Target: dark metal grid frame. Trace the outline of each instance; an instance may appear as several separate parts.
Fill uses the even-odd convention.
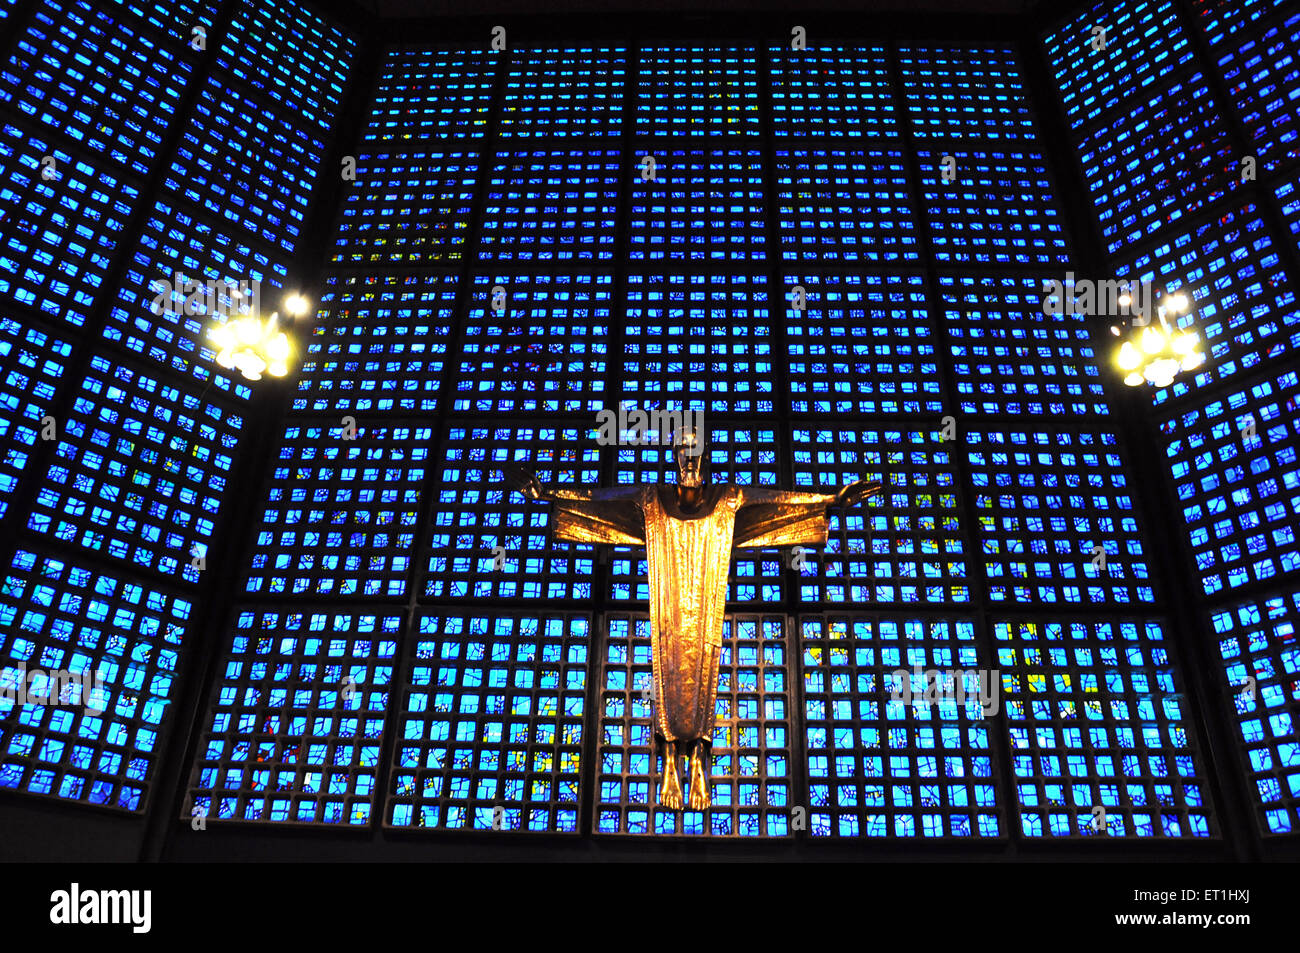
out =
[[[301,594],[305,593],[368,597],[404,595],[415,542],[421,486],[433,463],[434,428],[424,421],[363,423],[342,418],[336,421],[293,419],[285,428],[276,466],[269,476],[261,499],[265,500],[245,586],[246,593]]]
[[[665,409],[671,407],[712,414],[771,414],[775,408],[772,331],[776,316],[771,309],[768,276],[733,268],[723,272],[699,272],[681,265],[663,270],[627,272],[618,400],[631,406]]]
[[[789,411],[795,415],[941,415],[942,408],[936,340],[929,322],[924,277],[916,273],[865,274],[797,272],[792,270],[781,273],[781,285],[787,290],[784,351],[788,354]],[[804,307],[795,306],[794,288],[803,288]]]
[[[961,498],[955,470],[961,452],[931,423],[904,420],[872,423],[844,420],[836,426],[795,424],[790,445],[794,488],[801,490],[832,489],[860,479],[880,481],[885,492],[856,508],[830,514],[828,540],[824,552],[809,551],[799,574],[799,597],[805,612],[815,605],[879,607],[884,605],[967,604],[972,601],[970,570],[970,527],[962,527]]]
[[[614,257],[607,235],[613,231],[618,210],[621,156],[619,150],[534,149],[497,152],[486,179],[487,203],[482,220],[476,259],[481,262],[503,262],[596,261]]]
[[[86,149],[110,159],[139,176],[145,176],[158,157],[158,150],[194,68],[182,53],[157,42],[129,22],[123,22],[81,0],[44,0],[0,74],[0,101],[49,128],[50,134],[72,136]]]
[[[961,148],[917,148],[916,158],[923,173],[920,189],[936,262],[942,265],[993,265],[1020,268],[1068,264],[1065,225],[1043,155],[1035,149],[1015,150],[997,143],[986,147],[962,143]],[[955,179],[946,182],[942,173],[944,158],[955,158]]]
[[[895,94],[890,81],[888,52],[884,46],[861,48],[819,44],[801,51],[793,51],[786,47],[771,47],[768,51],[773,135],[783,140],[826,136],[856,138],[895,138],[899,136],[899,117]]]
[[[1076,144],[1108,249],[1112,254],[1148,238],[1217,201],[1241,185],[1241,168],[1202,73],[1193,71],[1182,85],[1166,87],[1132,103],[1133,113],[1127,111],[1104,124],[1080,133]]]
[[[215,683],[182,817],[210,820],[271,821],[290,824],[368,825],[378,802],[382,739],[390,711],[390,699],[406,612],[401,609],[369,609],[352,605],[345,609],[297,606],[238,608],[223,649],[225,664]]]
[[[71,156],[51,140],[28,134],[0,116],[0,246],[0,296],[39,311],[51,321],[60,320],[74,327],[86,326],[95,297],[101,293],[126,220],[141,193],[137,184],[107,172],[108,159],[95,163]],[[43,157],[55,159],[53,179],[44,180]]]
[[[18,317],[2,314],[0,318],[0,437],[5,449],[0,464],[0,519],[7,513],[10,497],[33,457],[33,450],[45,428],[42,422],[52,401],[73,349],[72,344]]]
[[[509,464],[533,470],[541,482],[555,486],[590,487],[600,480],[600,451],[587,427],[541,420],[535,426],[517,420],[498,424],[480,421],[461,423],[453,420],[444,435],[441,461],[433,464],[432,479],[425,491],[433,505],[426,549],[420,553],[421,570],[417,591],[430,598],[458,603],[496,597],[554,602],[592,599],[595,552],[591,545],[559,542],[551,538],[549,505],[528,500],[504,486],[502,465]]]
[[[977,494],[973,503],[980,514],[978,539],[990,585],[989,598],[993,603],[1036,602],[1045,607],[1083,603],[1116,607],[1155,602],[1146,548],[1116,436],[1104,430],[1073,432],[1043,424],[1031,429],[1019,423],[998,430],[981,423],[960,434]]]
[[[406,266],[461,260],[475,194],[482,176],[480,153],[453,146],[398,153],[362,153],[356,156],[356,179],[348,184],[335,239],[334,264]]]
[[[1293,168],[1300,159],[1300,122],[1294,102],[1294,91],[1300,84],[1300,12],[1295,12],[1282,21],[1265,26],[1258,38],[1244,40],[1240,46],[1228,49],[1217,63],[1231,92],[1234,106],[1256,150],[1259,163],[1272,169]]]
[[[577,833],[588,683],[593,671],[591,618],[586,614],[545,611],[519,616],[486,611],[420,609],[407,646],[407,674],[395,720],[399,738],[389,775],[384,827],[395,828],[564,833]]]
[[[1297,742],[1297,723],[1300,719],[1300,643],[1296,642],[1300,619],[1300,592],[1291,589],[1282,594],[1266,594],[1212,613],[1212,623],[1220,666],[1215,679],[1234,716],[1241,743],[1236,746],[1241,766],[1256,795],[1254,806],[1259,829],[1269,835],[1293,834],[1300,825],[1300,746]]]
[[[886,262],[914,265],[919,263],[917,211],[909,199],[902,150],[898,146],[863,149],[777,149],[775,156],[783,260],[788,262],[867,263],[874,265]]]
[[[317,134],[281,117],[273,119],[257,115],[261,107],[237,90],[222,87],[219,79],[209,76],[194,107],[166,181],[167,188],[249,234],[254,234],[286,256],[295,250],[309,205],[308,194],[320,172],[324,145]]]
[[[183,643],[190,635],[193,603],[170,590],[132,582],[60,557],[32,554],[19,546],[6,572],[0,602],[0,684],[21,690],[22,665],[49,672],[93,673],[91,693],[62,686],[59,704],[15,704],[16,700],[0,699],[0,788],[46,794],[121,811],[138,812],[155,784],[167,724],[164,715],[175,698],[175,682]]]
[[[324,280],[317,319],[300,366],[292,410],[318,416],[326,412],[343,415],[381,413],[432,413],[437,410],[453,329],[459,274],[446,271],[404,276],[369,273],[334,273]]]
[[[1192,67],[1193,53],[1174,6],[1165,0],[1140,0],[1121,4],[1101,2],[1093,4],[1057,26],[1046,39],[1047,54],[1071,128],[1077,132],[1082,125],[1094,124],[1103,118],[1129,114],[1122,104],[1125,97],[1135,92],[1148,96],[1173,76],[1181,81]],[[1104,47],[1096,49],[1093,41],[1101,42],[1101,37],[1093,32],[1098,27],[1105,30]]]
[[[466,314],[456,363],[454,412],[462,413],[566,414],[570,419],[586,411],[594,416],[605,404],[613,278],[608,268],[591,271],[472,272],[471,301]]]
[[[912,136],[919,140],[973,140],[982,144],[1000,145],[1008,141],[1036,139],[1035,124],[1024,93],[1017,53],[1012,48],[979,45],[941,46],[928,44],[924,47],[901,46],[897,52],[903,82],[902,89],[910,119]]]
[[[994,621],[998,665],[1018,796],[1022,836],[1052,838],[1151,837],[1215,837],[1219,834],[1202,782],[1205,772],[1192,731],[1184,723],[1184,683],[1166,634],[1167,624],[1158,619],[1119,617],[1085,620],[1066,616],[1043,620],[1001,616]]]
[[[371,118],[362,138],[365,142],[395,146],[408,137],[453,141],[463,136],[471,140],[487,136],[487,122],[502,54],[487,49],[443,50],[422,48],[406,50],[396,49],[385,52],[381,78],[373,91]]]
[[[803,722],[809,761],[809,833],[816,838],[914,838],[959,837],[980,840],[1005,838],[1006,805],[998,803],[989,736],[998,712],[984,713],[972,682],[955,673],[993,668],[977,651],[973,621],[962,618],[912,618],[902,615],[849,610],[801,615],[798,636],[802,662]],[[936,699],[924,695],[933,677]],[[962,700],[956,698],[957,680],[962,680]],[[952,686],[939,682],[951,675]]]
[[[1158,420],[1177,500],[1205,594],[1218,601],[1242,586],[1255,582],[1271,584],[1300,571],[1300,459],[1300,384],[1295,370],[1282,371],[1272,364],[1274,371],[1260,382]]]
[[[58,440],[44,485],[38,491],[26,523],[29,529],[110,557],[130,568],[150,570],[193,583],[200,578],[194,560],[205,558],[237,455],[242,417],[123,364],[95,356],[68,417],[56,421]]]
[[[228,395],[248,401],[253,391],[234,369],[223,369],[215,362],[216,350],[205,334],[205,324],[220,317],[223,323],[249,304],[233,300],[226,289],[257,280],[261,300],[273,309],[287,280],[287,255],[275,254],[273,258],[246,240],[238,227],[214,226],[197,214],[187,201],[165,193],[154,205],[112,301],[103,334],[104,338],[204,385],[200,392],[212,394],[209,384]],[[216,314],[209,314],[206,291],[189,299],[182,288],[186,282],[214,282]],[[181,287],[176,286],[175,276],[180,274]]]
[[[939,276],[940,297],[950,345],[950,353],[962,414],[1103,418],[1111,413],[1101,382],[1101,373],[1087,322],[1079,315],[1045,315],[1042,310],[1045,296],[1043,280],[1027,276]]]
[[[626,100],[627,50],[619,46],[575,49],[524,49],[513,54],[509,66],[498,134],[501,139],[519,139],[521,146],[531,138],[604,137],[612,140],[620,136]]]
[[[761,261],[766,256],[761,152],[754,148],[710,149],[687,149],[646,145],[634,152],[628,174],[634,177],[631,195],[628,256],[634,261],[671,262],[667,267],[683,267],[675,263],[704,260],[738,262]]]
[[[281,105],[288,114],[305,117],[313,126],[329,128],[341,107],[342,92],[349,70],[342,60],[357,43],[333,25],[323,29],[280,0],[232,0],[232,18],[217,48],[216,67],[246,82],[261,95]]]

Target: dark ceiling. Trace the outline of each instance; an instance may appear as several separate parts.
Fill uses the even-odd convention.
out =
[[[778,12],[788,17],[797,17],[802,9],[825,11],[843,10],[858,13],[947,13],[1002,15],[1024,14],[1040,6],[1043,0],[815,0],[810,4],[792,3],[788,0],[548,0],[475,0],[471,4],[460,0],[356,0],[357,5],[373,14],[386,18],[475,17],[490,14],[510,15],[567,14],[610,14],[691,12],[743,13]]]

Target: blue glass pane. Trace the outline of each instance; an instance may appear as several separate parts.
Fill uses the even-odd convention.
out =
[[[1193,54],[1180,22],[1175,3],[1170,0],[1104,0],[1081,12],[1045,38],[1049,61],[1064,103],[1068,122],[1076,130],[1113,112],[1129,116],[1131,100],[1142,95],[1145,88],[1172,75],[1183,75],[1180,65],[1190,63]]]
[[[1026,838],[1205,838],[1219,833],[1212,829],[1200,758],[1189,725],[1191,710],[1162,624],[1156,621],[1022,621],[1005,619],[992,622],[1022,833]]]
[[[786,261],[865,262],[919,262],[920,253],[916,213],[909,194],[902,151],[896,149],[858,150],[776,150],[775,168],[783,257]]]
[[[1178,235],[1124,264],[1119,274],[1139,280],[1154,279],[1168,287],[1183,289],[1191,300],[1191,309],[1178,320],[1181,326],[1194,328],[1209,347],[1206,364],[1194,376],[1181,378],[1170,387],[1155,392],[1152,399],[1157,404],[1195,394],[1195,389],[1261,368],[1267,362],[1300,351],[1300,313],[1292,285],[1275,246],[1253,203],[1236,210],[1228,210],[1190,231]]]
[[[458,261],[463,257],[479,167],[476,153],[407,151],[400,153],[357,156],[356,179],[347,185],[332,260],[336,263],[395,265]]]
[[[217,65],[284,107],[284,112],[310,123],[315,134],[328,130],[341,106],[342,93],[347,82],[357,41],[315,14],[307,6],[271,0],[232,0],[236,7],[217,57]]]
[[[190,601],[51,557],[32,554],[19,548],[0,591],[0,779],[2,788],[135,812],[145,808],[168,713],[173,706],[178,658],[193,606]]]
[[[1161,424],[1178,504],[1182,510],[1205,593],[1215,595],[1254,581],[1277,578],[1300,569],[1300,461],[1296,460],[1300,439],[1300,384],[1295,371],[1289,371],[1164,420]]]
[[[1262,833],[1274,835],[1293,834],[1300,826],[1300,744],[1296,730],[1300,715],[1300,643],[1297,638],[1300,615],[1300,592],[1288,589],[1285,594],[1261,597],[1212,614],[1212,621],[1223,669],[1220,684],[1242,739],[1242,759],[1257,805],[1256,818]]]
[[[790,290],[785,310],[791,411],[802,414],[938,414],[942,406],[936,351],[922,278],[918,275],[786,274],[782,278],[783,286]],[[795,288],[803,288],[803,307],[797,306]]]
[[[613,281],[612,274],[493,274],[480,272],[473,276],[472,300],[466,315],[454,410],[480,412],[597,412],[607,403],[604,397]]]
[[[635,134],[639,136],[661,136],[739,134],[756,134],[759,129],[758,61],[754,48],[643,48],[640,54],[636,87]]]
[[[830,512],[828,538],[823,551],[807,546],[799,576],[801,599],[806,604],[965,603],[971,601],[967,533],[962,526],[952,452],[931,425],[845,425],[835,429],[793,429],[794,489],[829,493],[860,478],[884,483],[884,492],[848,510]]]
[[[901,47],[898,54],[913,134],[919,138],[994,140],[1032,139],[1035,135],[1033,119],[1029,109],[1016,54],[1011,49],[992,47],[955,47],[933,48]]]
[[[591,620],[586,616],[551,613],[510,617],[423,610],[410,648],[409,677],[398,725],[399,735],[385,821],[388,826],[456,830],[490,830],[571,833],[577,832]]]
[[[397,50],[386,53],[372,100],[370,118],[363,137],[366,142],[396,142],[409,140],[440,139],[458,136],[480,138],[486,134],[487,115],[492,101],[492,91],[500,54],[487,49],[452,51]]]
[[[148,37],[81,0],[43,0],[0,75],[0,100],[45,126],[47,134],[61,134],[143,176],[148,174],[190,76],[192,65]]]
[[[252,394],[237,372],[220,370],[207,334],[212,325],[256,304],[231,300],[226,287],[244,285],[258,292],[262,312],[278,311],[287,268],[283,258],[273,258],[248,243],[242,230],[215,227],[194,214],[185,202],[162,199],[155,204],[110,311],[103,335],[150,359],[189,376],[206,385],[210,380],[219,388],[245,400]],[[184,292],[189,282],[203,282],[204,292]]]
[[[186,127],[175,159],[165,180],[166,186],[207,209],[249,235],[254,235],[290,255],[295,249],[325,148],[322,141],[280,118],[267,119],[260,106],[209,77]]]
[[[626,49],[535,49],[512,51],[498,134],[506,138],[568,137],[577,136],[606,137],[621,135],[626,81]]]
[[[989,740],[994,711],[987,718],[979,699],[979,671],[988,671],[978,658],[971,621],[881,618],[857,613],[800,616],[804,719],[810,804],[806,830],[815,838],[997,838],[1005,828],[994,782]],[[984,675],[984,688],[999,688]],[[931,684],[944,690],[925,695]],[[939,681],[951,676],[951,689]]]
[[[764,276],[720,273],[715,274],[640,274],[628,275],[621,401],[644,409],[674,407],[711,413],[770,413],[775,408],[768,287]]]
[[[887,55],[884,47],[872,46],[861,49],[819,44],[797,52],[782,46],[769,51],[772,62],[771,82],[774,134],[779,137],[831,136],[838,137],[899,137],[898,117],[892,89]]]
[[[447,431],[441,463],[436,469],[431,489],[435,502],[423,590],[426,596],[455,599],[503,597],[554,600],[590,599],[595,562],[593,546],[554,541],[549,506],[530,501],[505,486],[502,465],[509,464],[533,470],[542,483],[576,487],[598,486],[601,482],[600,449],[595,442],[594,416],[591,428],[545,426],[451,426]]]
[[[1240,45],[1220,57],[1218,62],[1228,86],[1233,103],[1256,149],[1261,172],[1283,162],[1291,163],[1300,157],[1300,12],[1296,12],[1283,21],[1267,27],[1257,39],[1241,39]]]
[[[542,150],[525,152],[499,152],[487,181],[487,194],[477,256],[479,261],[587,261],[612,258],[618,203],[620,153],[616,150]]]
[[[319,311],[297,378],[293,410],[313,412],[436,411],[448,347],[452,338],[451,324],[456,295],[456,274],[434,274],[420,277],[368,274],[360,276],[329,276],[325,281]]]
[[[59,424],[56,454],[27,521],[28,528],[128,563],[197,583],[200,571],[193,562],[207,553],[245,422],[213,401],[204,401],[125,365],[95,355],[81,385],[70,416]]]
[[[957,439],[967,445],[980,527],[980,542],[992,601],[1041,604],[1084,603],[1112,606],[1154,602],[1146,557],[1115,436],[1106,432],[1074,434],[1062,431],[999,431],[963,428]]]
[[[380,757],[404,612],[353,610],[313,613],[277,608],[240,611],[213,688],[186,804],[187,814],[215,820],[367,826],[370,822],[381,772]]]
[[[52,409],[56,390],[68,366],[72,344],[15,318],[0,315],[0,444],[5,448],[0,463],[0,519],[7,513],[10,497],[24,472],[45,426],[42,421]]]
[[[961,412],[965,413],[1012,414],[1095,417],[1109,414],[1087,322],[1082,314],[1044,315],[1045,282],[1031,278],[959,277],[942,276],[939,280]]]
[[[433,448],[433,430],[426,426],[356,424],[352,417],[324,426],[287,426],[268,484],[245,586],[248,593],[400,596],[405,594],[419,508],[420,490]]]
[[[140,191],[103,170],[102,165],[82,161],[17,127],[6,123],[0,131],[0,301],[15,301],[80,328],[84,324],[117,248],[118,239]],[[54,160],[53,166],[41,161],[47,157]]]
[[[632,189],[630,255],[633,260],[702,260],[761,261],[765,259],[764,207],[761,156],[757,150],[637,150],[633,157],[636,176]]]
[[[932,236],[935,260],[941,263],[1028,265],[1065,263],[1067,259],[1062,217],[1043,156],[1035,152],[988,151],[977,147],[945,151],[921,149],[916,153],[922,172],[922,191]],[[943,177],[944,158],[955,159],[955,176],[950,182]]]

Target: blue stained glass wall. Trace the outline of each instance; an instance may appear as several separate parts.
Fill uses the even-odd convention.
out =
[[[36,0],[18,20],[0,66],[0,311],[0,423],[7,443],[0,471],[0,512],[11,573],[6,586],[5,661],[104,674],[107,711],[99,713],[77,698],[0,709],[5,787],[134,812],[143,811],[157,778],[158,743],[166,732],[176,673],[185,671],[189,652],[181,643],[197,607],[208,613],[207,563],[227,521],[253,390],[237,373],[218,369],[206,330],[240,311],[225,285],[250,287],[268,312],[280,308],[279,290],[287,284],[356,49],[355,40],[298,3]],[[145,194],[148,176],[157,176],[158,191]]]
[[[210,608],[202,565],[237,492],[256,494],[232,605],[224,612],[183,811],[216,822],[662,838],[976,841],[1219,837],[1166,610],[1175,591],[1153,578],[1144,518],[1087,321],[1043,313],[1044,282],[1072,268],[1074,249],[1020,59],[1012,45],[837,41],[808,48],[635,43],[471,49],[394,48],[379,53],[373,89],[351,88],[356,39],[300,3],[32,0],[0,78],[0,518],[20,531],[0,608],[25,633],[0,644],[6,662],[60,666],[74,626],[86,644],[66,667],[118,664],[117,726],[61,705],[0,708],[0,786],[137,812],[144,807],[189,614]],[[1259,694],[1237,715],[1264,828],[1284,833],[1295,818],[1289,650],[1258,646],[1259,615],[1285,633],[1295,568],[1294,352],[1294,125],[1280,92],[1295,84],[1291,21],[1275,9],[1128,0],[1074,18],[1045,41],[1111,264],[1187,285],[1214,356],[1195,381],[1157,393],[1152,404],[1212,611],[1234,586],[1272,587],[1233,609]],[[869,503],[829,514],[826,544],[736,551],[728,581],[708,810],[673,813],[658,807],[645,549],[555,542],[551,509],[504,486],[511,465],[570,488],[673,482],[667,448],[620,427],[611,445],[596,414],[621,408],[704,412],[713,479],[826,492],[860,477],[886,484]],[[206,331],[235,305],[228,295],[195,306],[165,282],[259,280],[264,306],[321,263],[328,268],[263,472],[230,486],[259,387],[216,367]],[[363,96],[354,176],[344,175],[326,263],[301,260],[343,112]],[[919,694],[928,668],[994,672],[997,706],[893,698],[898,669]],[[1243,188],[1234,145],[1243,129],[1259,155],[1260,187]],[[42,439],[43,415],[58,405],[57,437]],[[1226,680],[1247,665],[1223,652]]]
[[[1094,5],[1048,33],[1044,41],[1116,278],[1146,280],[1187,292],[1193,308],[1177,322],[1201,336],[1208,359],[1201,368],[1149,393],[1149,426],[1158,434],[1192,579],[1192,600],[1202,625],[1196,637],[1218,648],[1230,677],[1275,678],[1275,661],[1261,616],[1285,619],[1287,586],[1300,575],[1297,522],[1295,355],[1300,344],[1295,176],[1297,156],[1297,15],[1292,5],[1270,1],[1165,3],[1127,1]],[[1210,718],[1230,717],[1241,726],[1242,756],[1261,834],[1291,832],[1290,748],[1269,749],[1268,729],[1287,725],[1294,701],[1274,683],[1266,696],[1222,693]],[[1097,27],[1107,30],[1103,49],[1098,49]],[[1253,589],[1251,601],[1242,603],[1242,587]]]

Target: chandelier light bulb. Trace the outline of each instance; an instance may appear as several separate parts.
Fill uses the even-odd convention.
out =
[[[1148,355],[1155,355],[1161,352],[1165,346],[1165,335],[1161,330],[1154,327],[1148,327],[1141,333],[1140,342],[1142,351]]]
[[[284,305],[286,312],[292,317],[299,317],[304,315],[310,310],[310,302],[305,296],[296,293],[290,295],[285,298]]]
[[[1142,361],[1142,354],[1134,344],[1126,341],[1121,347],[1117,359],[1117,364],[1120,369],[1126,371],[1132,371],[1138,368]]]
[[[1145,379],[1141,372],[1133,371],[1128,374],[1124,379],[1124,383],[1129,386],[1137,386],[1143,384]]]

